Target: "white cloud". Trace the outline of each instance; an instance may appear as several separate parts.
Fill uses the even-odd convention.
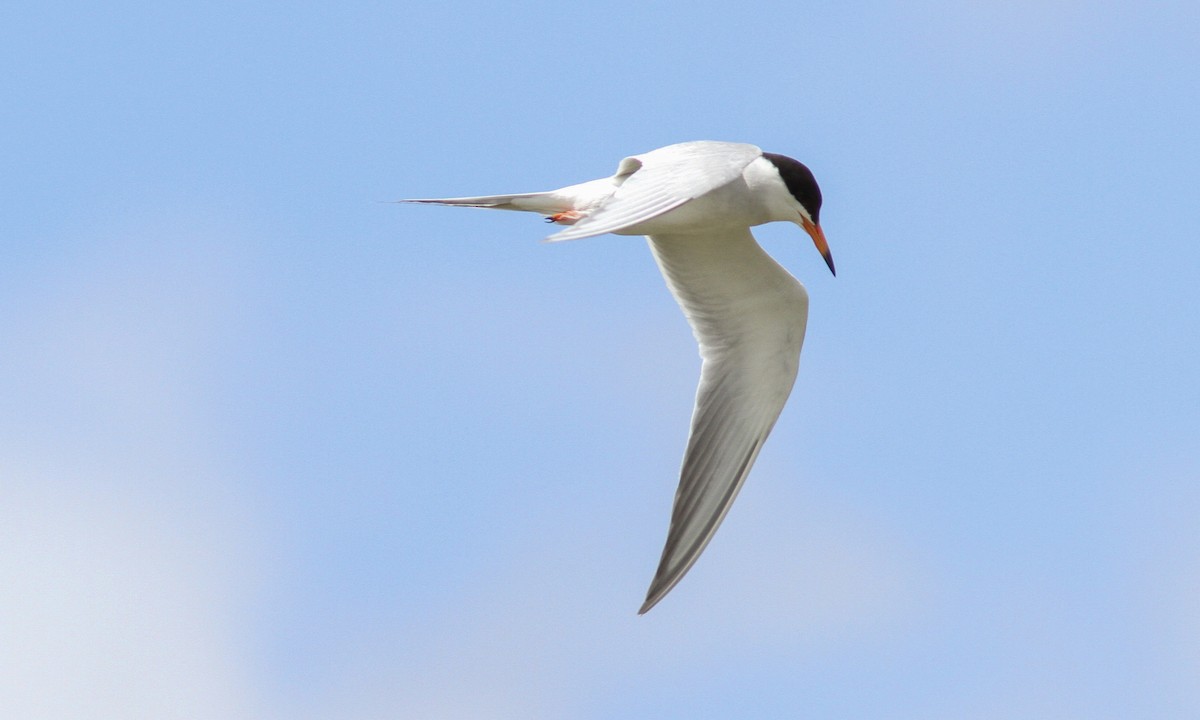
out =
[[[611,700],[617,688],[640,685],[648,679],[711,674],[713,662],[759,662],[764,654],[811,656],[815,660],[842,644],[887,642],[911,627],[924,577],[903,539],[874,522],[816,497],[770,497],[761,494],[740,506],[699,565],[663,604],[642,618],[635,614],[659,548],[623,536],[607,509],[583,508],[568,522],[570,547],[564,547],[557,533],[545,535],[514,551],[509,562],[471,584],[470,593],[357,651],[358,666],[346,669],[343,682],[326,697],[315,717],[546,718],[579,715],[590,697]]]
[[[0,651],[0,682],[7,712],[14,718],[152,718],[247,717],[252,697],[246,684],[245,649],[237,638],[236,612],[244,599],[244,557],[228,517],[209,508],[195,515],[122,491],[126,473],[138,471],[92,456],[88,468],[56,463],[51,458],[16,459],[12,447],[4,448],[6,474],[0,525],[5,530],[0,565],[5,587],[0,596],[0,613],[5,625]],[[167,485],[189,484],[203,479],[157,475],[153,481]]]
[[[233,480],[204,444],[211,436],[201,402],[206,354],[230,300],[211,264],[215,244],[177,236],[152,235],[141,240],[95,240],[95,256],[70,260],[26,286],[5,317],[0,352],[7,364],[0,391],[7,401],[0,428],[0,687],[5,716],[28,718],[251,718],[258,715],[241,615],[254,585],[249,579],[261,553]]]

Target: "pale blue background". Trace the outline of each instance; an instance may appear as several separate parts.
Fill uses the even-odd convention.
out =
[[[750,718],[1059,719],[1200,718],[1200,251],[1196,215],[1200,149],[1200,6],[1193,2],[605,2],[597,3],[21,3],[0,11],[0,544],[0,710],[9,718]],[[639,238],[604,237],[550,246],[537,216],[382,204],[403,197],[541,190],[610,174],[622,156],[690,138],[748,141],[809,163],[825,190],[823,221],[840,273],[834,280],[798,227],[761,228],[763,244],[810,288],[811,320],[797,388],[736,507],[698,566],[649,616],[635,616],[664,539],[699,364],[691,336]]]

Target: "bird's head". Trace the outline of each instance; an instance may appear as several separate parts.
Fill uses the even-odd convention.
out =
[[[763,157],[774,165],[787,189],[796,202],[798,218],[794,221],[808,233],[832,273],[837,276],[832,256],[819,221],[819,214],[822,202],[821,192],[813,174],[805,165],[789,157],[771,153],[763,153]]]

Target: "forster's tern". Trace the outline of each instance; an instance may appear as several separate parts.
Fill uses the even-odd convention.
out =
[[[579,239],[608,233],[648,236],[650,248],[671,291],[691,325],[702,356],[701,376],[665,548],[639,615],[653,607],[679,582],[707,545],[735,499],[793,387],[806,326],[808,302],[806,288],[761,249],[748,228],[773,221],[795,222],[809,234],[832,273],[835,267],[818,219],[822,197],[812,172],[800,162],[747,144],[698,141],[677,144],[622,159],[614,176],[538,193],[400,201],[536,212],[567,228],[545,238],[550,241]]]

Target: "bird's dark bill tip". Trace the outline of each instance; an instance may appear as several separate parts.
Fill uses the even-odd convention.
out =
[[[805,217],[800,220],[802,226],[812,239],[816,248],[826,263],[832,274],[836,277],[836,271],[833,259],[821,226]]]

